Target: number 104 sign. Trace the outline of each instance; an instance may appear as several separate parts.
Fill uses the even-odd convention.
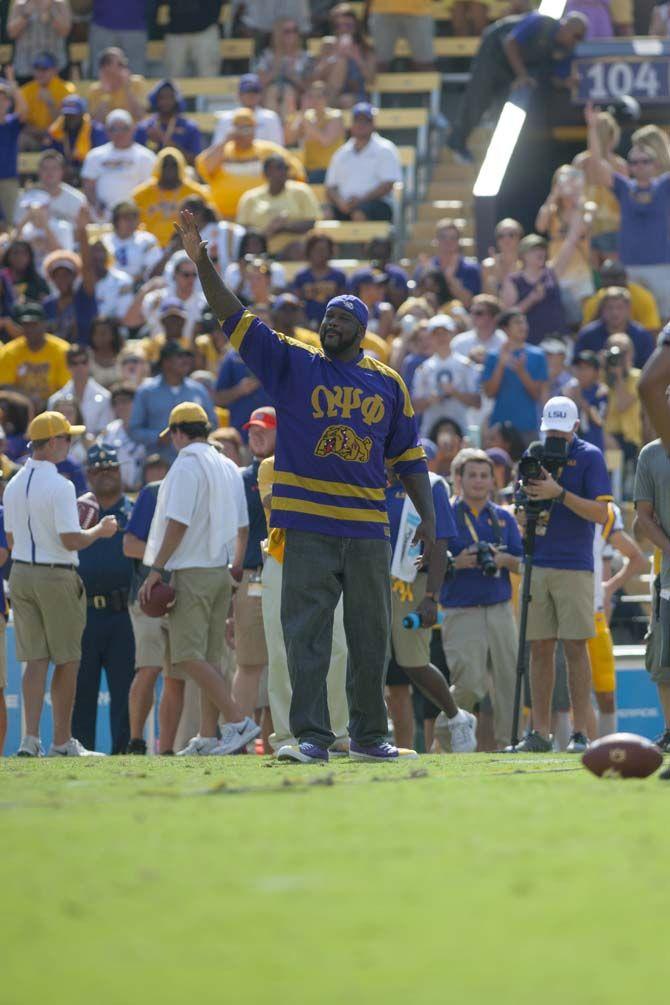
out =
[[[596,42],[581,46],[572,66],[578,78],[572,99],[577,103],[591,102],[601,104],[630,95],[643,104],[667,103],[670,98],[670,54],[664,51],[666,47],[659,39],[619,39],[617,45],[602,43],[604,47],[616,48],[616,54],[611,51],[585,55],[584,48],[597,49]]]

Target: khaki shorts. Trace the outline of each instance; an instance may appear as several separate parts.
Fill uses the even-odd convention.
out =
[[[7,687],[7,667],[6,644],[6,622],[4,616],[0,615],[0,690],[1,690]]]
[[[427,573],[418,573],[415,582],[410,584],[413,600],[402,600],[400,592],[396,589],[392,588],[392,624],[391,628],[392,644],[396,663],[403,668],[418,668],[427,666],[430,661],[430,653],[431,629],[405,629],[402,624],[403,618],[409,614],[414,612],[424,596],[426,588]]]
[[[256,597],[248,595],[250,577],[254,574],[252,570],[244,570],[243,577],[235,594],[234,603],[235,633],[235,647],[237,664],[243,666],[263,666],[267,664],[268,657],[263,622],[261,594]]]
[[[10,595],[13,609],[16,641],[16,656],[19,661],[48,659],[56,665],[74,662],[79,663],[81,658],[81,641],[87,618],[86,596],[84,586],[76,570],[32,566],[14,563],[9,578]]]
[[[593,572],[539,567],[533,567],[531,583],[531,600],[528,611],[527,640],[532,641],[555,639],[586,640],[594,636],[594,593]]]
[[[143,612],[138,602],[134,602],[129,609],[130,616],[135,640],[135,668],[152,667],[161,667],[164,676],[186,681],[186,674],[172,667],[169,639],[167,616],[160,618],[150,617]]]
[[[231,582],[227,568],[195,568],[174,570],[171,581],[176,593],[175,602],[168,615],[168,626],[171,658],[173,666],[186,661],[205,661],[216,667],[220,667],[225,643],[225,624],[230,602]]]

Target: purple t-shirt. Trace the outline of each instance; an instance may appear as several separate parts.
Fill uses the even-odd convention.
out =
[[[670,263],[670,228],[668,222],[670,215],[670,173],[665,173],[652,180],[650,187],[640,187],[637,182],[615,172],[613,179],[613,191],[619,202],[621,210],[621,224],[619,232],[619,254],[623,265],[640,266]]]
[[[92,22],[102,27],[117,31],[129,31],[134,30],[147,31],[146,6],[141,0],[94,0]]]
[[[545,267],[539,281],[544,285],[545,293],[543,299],[536,303],[525,313],[529,327],[528,344],[537,345],[547,336],[561,334],[565,331],[566,319],[559,286],[553,271]],[[536,284],[529,283],[522,272],[511,273],[509,278],[516,288],[519,301],[524,300]]]

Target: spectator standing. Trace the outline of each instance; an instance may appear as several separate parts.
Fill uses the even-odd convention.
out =
[[[108,115],[115,110],[123,110],[128,112],[135,123],[139,122],[144,116],[145,106],[144,100],[145,84],[142,76],[131,73],[126,55],[120,48],[113,47],[104,49],[97,61],[97,80],[89,88],[89,110],[93,118],[100,122],[106,122]]]
[[[338,109],[328,107],[326,86],[322,81],[316,80],[311,83],[305,94],[302,110],[295,115],[287,126],[287,132],[291,141],[300,146],[302,159],[310,185],[324,183],[328,166],[334,154],[345,142],[345,129],[342,113]]]
[[[190,754],[231,754],[244,747],[261,732],[251,717],[242,715],[221,672],[225,638],[225,625],[231,598],[231,584],[228,566],[232,559],[231,546],[242,522],[236,498],[240,490],[240,474],[235,465],[207,443],[208,415],[197,403],[190,401],[175,406],[170,413],[168,429],[177,458],[160,487],[144,560],[151,569],[139,592],[140,602],[151,596],[152,587],[169,573],[176,592],[175,602],[168,613],[168,626],[171,660],[176,667],[199,685],[217,715],[208,716],[209,731],[202,729],[183,752]],[[220,711],[227,719],[220,741],[215,737],[215,723]]]
[[[81,168],[86,156],[93,148],[101,146],[108,141],[103,125],[93,120],[87,110],[86,101],[77,95],[71,95],[64,99],[60,107],[60,114],[48,129],[48,142],[51,147],[62,155],[65,161],[64,176],[70,185],[79,185]]]
[[[467,428],[468,408],[479,408],[481,401],[478,386],[477,370],[466,357],[452,352],[451,344],[457,329],[452,319],[446,315],[437,315],[428,321],[428,328],[433,336],[434,351],[428,360],[417,368],[411,388],[412,399],[417,415],[421,416],[421,434],[430,437],[430,432],[437,421],[446,418],[454,420],[462,429]]]
[[[529,343],[538,346],[544,337],[560,334],[565,330],[566,321],[559,282],[565,264],[570,256],[572,239],[577,240],[577,228],[575,224],[571,239],[566,239],[556,261],[548,261],[548,243],[544,238],[534,234],[528,235],[520,241],[519,252],[524,267],[519,272],[511,273],[503,283],[502,300],[506,308],[516,307],[526,315],[529,327]]]
[[[166,251],[170,248],[174,235],[174,224],[178,217],[178,209],[186,199],[198,199],[204,206],[209,195],[205,188],[189,178],[186,162],[181,152],[174,147],[166,147],[160,151],[154,164],[151,177],[132,191],[132,198],[139,212],[139,221]]]
[[[119,383],[111,391],[111,404],[114,417],[100,433],[99,441],[112,447],[116,452],[120,467],[122,484],[124,491],[136,492],[141,488],[143,466],[146,452],[143,446],[132,440],[128,431],[133,402],[136,391],[132,385]]]
[[[624,176],[628,176],[628,166],[626,160],[617,154],[616,149],[621,141],[621,130],[615,119],[608,111],[596,112],[594,130],[597,134],[598,145],[597,158],[588,150],[582,152],[574,158],[573,165],[584,172],[587,184],[585,192],[586,199],[594,206],[591,228],[591,244],[599,260],[616,251],[618,246],[618,233],[621,221],[621,213],[618,200],[610,187],[599,182],[598,162],[602,159],[606,160],[614,171]],[[612,281],[609,285],[624,285]]]
[[[5,248],[2,258],[2,273],[4,281],[11,286],[16,302],[20,304],[29,301],[44,301],[49,295],[50,291],[47,284],[37,271],[33,249],[28,241],[20,239],[13,239]]]
[[[638,391],[641,371],[633,365],[633,348],[630,338],[622,333],[613,335],[608,339],[605,354],[605,377],[609,390],[609,397],[607,415],[605,422],[605,432],[614,438],[623,451],[627,469],[626,475],[630,481],[623,485],[627,497],[637,457],[644,441],[641,406]]]
[[[88,352],[84,345],[70,345],[67,354],[67,363],[71,376],[70,380],[49,399],[48,407],[54,410],[56,399],[64,395],[72,395],[79,406],[86,429],[93,437],[98,436],[112,419],[111,395],[109,391],[100,385],[91,377]]]
[[[326,173],[327,196],[337,220],[392,220],[392,192],[394,183],[402,180],[402,171],[397,148],[392,142],[381,137],[375,130],[374,110],[370,104],[361,101],[352,110],[351,138],[334,153]]]
[[[280,146],[284,146],[284,128],[277,112],[262,106],[263,86],[257,73],[249,73],[241,75],[238,87],[238,107],[252,110],[255,122],[254,139],[267,140]],[[229,109],[216,113],[216,124],[212,140],[212,145],[226,141],[231,133],[236,109]]]
[[[245,33],[254,36],[260,36],[260,41],[268,42],[278,19],[288,19],[297,23],[301,35],[308,36],[311,27],[310,14],[310,3],[306,0],[274,0],[272,6],[268,6],[265,0],[245,0],[241,21]]]
[[[133,124],[130,114],[126,110],[118,109],[109,113],[105,122],[110,141],[90,151],[85,158],[81,172],[83,190],[94,211],[103,219],[110,219],[113,207],[118,203],[129,199],[134,189],[150,178],[156,159],[155,154],[133,140]]]
[[[420,278],[423,272],[432,268],[438,269],[443,273],[448,289],[450,298],[459,300],[466,308],[470,306],[473,297],[481,293],[481,270],[477,259],[463,257],[461,245],[462,235],[460,226],[455,220],[444,218],[436,223],[434,243],[438,252],[426,265],[419,268],[414,278]]]
[[[247,191],[264,183],[262,167],[266,158],[273,154],[283,157],[289,165],[289,177],[303,182],[305,176],[303,167],[298,160],[282,148],[269,141],[254,138],[256,121],[253,111],[244,107],[233,114],[229,137],[214,143],[196,158],[196,168],[203,179],[210,187],[212,201],[221,215],[228,220],[235,217],[240,198]]]
[[[618,248],[619,256],[631,279],[647,287],[653,294],[663,319],[670,317],[670,292],[667,281],[668,266],[670,262],[670,229],[667,224],[670,211],[670,172],[658,173],[657,153],[649,146],[633,145],[628,155],[628,166],[631,173],[630,178],[616,171],[605,157],[601,157],[597,131],[596,112],[588,104],[585,113],[588,129],[590,154],[593,161],[593,175],[599,184],[610,187],[619,202],[621,213]]]
[[[494,488],[493,462],[484,451],[461,450],[452,461],[452,471],[459,477],[460,493],[453,510],[458,535],[449,544],[455,559],[455,577],[445,580],[439,601],[446,611],[442,627],[443,645],[452,680],[454,699],[461,708],[470,710],[490,692],[489,675],[494,680],[493,701],[495,739],[501,748],[511,733],[517,647],[517,629],[511,602],[512,593],[509,572],[517,572],[522,552],[522,544],[516,521],[508,511],[490,501]],[[494,576],[485,576],[478,558],[478,545],[487,542],[499,572]]]
[[[557,338],[547,338],[540,343],[540,347],[544,352],[547,363],[548,377],[548,388],[547,393],[550,398],[565,394],[565,387],[572,381],[572,376],[566,365],[568,350],[564,340]]]
[[[122,350],[122,340],[118,322],[113,319],[99,316],[93,319],[90,329],[90,357],[91,375],[103,386],[109,389],[114,384],[123,379],[121,354]],[[129,353],[134,352],[129,347]]]
[[[271,44],[262,53],[254,68],[258,75],[263,88],[263,101],[266,107],[274,110],[283,119],[296,112],[300,106],[302,97],[312,75],[313,69],[313,59],[303,47],[298,23],[290,18],[278,17],[273,26]]]
[[[143,755],[147,753],[147,746],[143,734],[154,700],[154,689],[159,676],[163,671],[163,687],[158,711],[159,725],[159,753],[165,755],[173,754],[176,735],[184,703],[185,677],[177,674],[170,663],[167,617],[153,618],[143,613],[138,598],[139,591],[150,569],[142,562],[155,510],[160,481],[149,481],[140,491],[125,529],[123,544],[124,554],[133,560],[134,567],[129,598],[129,610],[135,642],[135,672],[128,696],[130,737],[127,750],[128,754]]]
[[[99,315],[120,320],[129,309],[132,302],[133,281],[130,275],[112,265],[113,258],[104,242],[100,238],[90,245],[86,228],[82,227],[79,233],[79,241],[84,275],[87,279],[87,284],[94,283],[95,296]]]
[[[487,355],[481,377],[482,388],[488,397],[495,400],[489,421],[491,425],[510,420],[529,442],[534,439],[538,429],[539,408],[546,397],[548,374],[546,360],[542,349],[527,344],[528,324],[526,317],[521,311],[512,309],[500,315],[498,323],[508,340],[496,351]]]
[[[32,61],[33,79],[21,87],[21,93],[27,109],[24,132],[21,141],[24,149],[41,149],[48,140],[48,129],[56,119],[62,102],[66,97],[75,93],[75,85],[61,79],[57,74],[57,60],[51,52],[45,51],[36,54]]]
[[[618,260],[606,259],[600,269],[600,289],[583,303],[582,324],[585,326],[599,317],[603,298],[607,295],[607,290],[613,287],[627,289],[630,296],[630,319],[652,333],[656,332],[663,326],[656,302],[651,292],[643,286],[636,283],[629,283],[627,273],[624,267]]]
[[[81,650],[81,640],[86,621],[86,601],[82,582],[77,573],[78,553],[102,538],[112,538],[118,530],[116,520],[111,514],[89,530],[81,530],[73,485],[57,473],[56,464],[66,458],[71,437],[84,431],[73,427],[61,414],[45,412],[34,419],[27,430],[34,453],[5,489],[4,500],[6,533],[13,563],[10,582],[15,623],[17,658],[26,662],[22,685],[25,721],[25,733],[18,752],[19,756],[38,757],[42,755],[39,728],[49,663],[55,664],[51,687],[51,705],[53,717],[53,741],[49,753],[53,756],[85,756],[90,754],[72,734],[71,722]]]
[[[411,68],[417,71],[431,71],[434,67],[434,20],[432,14],[430,0],[371,0],[369,7],[371,18],[370,28],[374,38],[379,72],[387,72],[394,58],[396,44],[401,39],[405,39],[409,47]]]
[[[159,360],[159,375],[145,380],[138,390],[134,400],[129,426],[129,433],[134,441],[143,445],[148,452],[159,451],[166,459],[173,459],[175,455],[169,444],[160,439],[163,430],[175,405],[184,402],[196,402],[203,408],[210,422],[216,427],[214,411],[207,392],[199,383],[186,376],[187,368],[190,358],[189,354],[175,342],[167,342],[161,350]]]
[[[237,221],[241,226],[264,232],[268,238],[268,248],[271,255],[283,258],[298,259],[302,257],[304,245],[299,236],[312,229],[314,223],[322,217],[321,208],[313,192],[306,183],[288,180],[288,163],[278,155],[272,155],[264,161],[263,168],[266,184],[243,194],[237,207]]]
[[[156,237],[151,233],[139,229],[140,217],[138,208],[134,202],[127,201],[115,204],[112,213],[112,232],[104,235],[103,241],[111,256],[115,266],[130,276],[135,283],[146,280],[163,257]]]
[[[72,24],[72,17],[68,0],[15,0],[8,18],[6,27],[8,38],[14,42],[13,62],[15,75],[22,82],[32,77],[33,60],[39,53],[48,52],[53,54],[55,66],[59,72],[65,69],[68,62],[66,43]]]
[[[249,533],[243,561],[242,577],[233,599],[236,667],[232,693],[243,714],[252,716],[259,705],[259,689],[262,673],[269,661],[263,622],[261,577],[263,565],[261,543],[266,536],[266,522],[259,488],[258,473],[261,462],[274,454],[277,421],[275,409],[267,406],[253,411],[246,425],[253,462],[242,470],[249,521]]]
[[[109,52],[121,53],[125,61],[125,67],[130,67],[135,74],[144,74],[146,66],[146,48],[148,39],[147,6],[134,0],[94,0],[92,17],[89,32],[90,62],[91,77],[95,78],[95,70],[109,65],[101,62]]]
[[[582,752],[588,746],[587,725],[591,703],[591,676],[586,641],[594,635],[593,541],[595,524],[605,524],[608,513],[607,503],[612,501],[605,461],[601,451],[576,436],[579,423],[577,406],[570,398],[560,397],[548,400],[543,409],[541,432],[568,442],[567,461],[557,479],[547,474],[542,480],[531,481],[526,490],[531,499],[554,500],[545,533],[536,537],[531,599],[528,610],[528,639],[531,644],[530,678],[532,701],[532,729],[515,749],[523,752],[540,753],[552,750],[550,731],[551,702],[554,685],[554,652],[557,639],[562,639],[568,670],[568,682],[573,715],[573,732],[567,748],[570,753]]]
[[[503,283],[509,274],[518,271],[521,265],[518,252],[519,244],[524,235],[523,227],[519,222],[511,218],[506,218],[498,222],[495,229],[495,248],[490,249],[490,255],[481,262],[481,278],[483,292],[498,297],[501,293]]]
[[[39,159],[37,184],[28,190],[18,205],[17,218],[40,196],[44,196],[44,203],[47,207],[50,221],[66,221],[71,228],[77,227],[82,209],[88,204],[85,197],[79,190],[64,182],[65,161],[62,155],[55,150],[46,150]]]
[[[147,147],[156,154],[168,147],[180,150],[188,164],[192,165],[202,148],[202,138],[198,127],[195,122],[181,114],[185,107],[185,102],[177,86],[169,78],[159,82],[146,96],[153,114],[138,125],[135,134],[135,141]]]
[[[27,107],[13,79],[0,82],[0,208],[5,224],[9,226],[13,222],[19,189],[18,162],[19,138],[23,122],[27,116]]]
[[[69,344],[61,339],[47,333],[46,314],[41,304],[28,301],[16,308],[14,318],[23,333],[0,350],[0,385],[8,386],[24,393],[38,410],[44,408],[48,397],[64,385],[69,377],[66,360]]]
[[[133,570],[132,561],[123,553],[123,536],[132,508],[132,502],[123,492],[118,458],[114,449],[105,444],[92,446],[88,452],[86,473],[91,490],[100,507],[100,517],[111,516],[116,519],[117,531],[113,537],[99,541],[79,555],[79,573],[85,588],[87,612],[73,714],[73,732],[85,746],[94,751],[96,744],[96,725],[101,676],[104,667],[110,696],[109,708],[112,754],[125,753],[129,739],[128,696],[134,673],[135,659],[135,643],[128,609],[131,580]]]
[[[173,269],[172,280],[166,284],[164,277],[157,277],[142,286],[126,312],[124,319],[124,324],[134,327],[147,323],[151,336],[155,341],[155,335],[165,314],[165,308],[168,302],[172,307],[182,311],[185,318],[182,335],[188,344],[191,340],[194,329],[205,303],[202,291],[197,280],[197,273],[183,250],[174,255],[171,262]]]
[[[349,3],[339,3],[329,12],[334,35],[323,38],[318,60],[314,69],[314,77],[325,82],[329,101],[337,108],[349,108],[358,102],[366,100],[377,71],[374,46],[368,42],[362,21]]]
[[[575,348],[576,353],[586,349],[599,352],[603,349],[609,337],[618,333],[626,333],[634,346],[634,364],[638,369],[642,368],[654,350],[654,340],[651,334],[638,323],[631,319],[631,295],[624,287],[609,287],[603,291],[600,300],[599,318],[583,327],[578,333]]]
[[[221,64],[219,18],[222,4],[220,0],[200,0],[196,7],[190,0],[168,0],[168,19],[165,35],[165,64],[169,77],[215,77],[219,75]]]
[[[313,234],[308,237],[305,247],[305,256],[309,265],[295,274],[291,289],[305,304],[305,314],[311,327],[318,328],[323,318],[328,301],[346,290],[347,281],[345,273],[331,265],[330,261],[334,252],[334,245],[332,239],[326,235]]]
[[[483,363],[488,353],[494,352],[502,347],[507,340],[505,333],[500,326],[498,318],[500,311],[500,304],[496,297],[486,294],[478,294],[472,298],[469,314],[472,324],[472,328],[455,336],[452,345],[452,351],[457,352],[478,364]]]
[[[44,308],[52,333],[68,343],[89,344],[92,323],[98,312],[95,294],[95,282],[90,272],[84,279],[81,258],[73,252],[63,251],[55,251],[46,257],[43,264],[44,273],[57,291],[44,301]]]
[[[285,341],[255,317],[249,324],[241,304],[219,279],[190,216],[184,214],[180,228],[185,248],[196,263],[210,306],[242,355],[277,400],[278,432],[271,524],[286,528],[282,597],[282,622],[292,683],[291,730],[300,744],[280,749],[278,758],[323,764],[334,739],[323,698],[331,654],[334,611],[342,593],[350,663],[350,755],[353,760],[376,761],[396,760],[404,753],[386,742],[387,722],[383,691],[390,628],[389,551],[385,538],[386,513],[383,491],[383,456],[391,458],[420,516],[415,539],[424,541],[427,555],[434,542],[435,519],[423,448],[418,445],[416,425],[407,390],[396,374],[360,353],[367,324],[367,310],[358,298],[346,296],[331,301],[320,330],[322,352]],[[351,489],[340,479],[353,477],[347,458],[359,457],[357,490],[367,489],[365,506],[357,506],[359,520],[351,520],[351,495],[331,495],[325,508],[313,486],[317,473],[340,493]],[[351,401],[362,400],[359,408],[332,408],[334,381],[351,380]],[[376,422],[361,422],[368,397],[374,397]],[[364,640],[353,623],[367,625]],[[299,400],[305,401],[306,410],[295,409]],[[338,507],[338,499],[347,499],[347,508]]]
[[[600,364],[597,354],[590,350],[583,350],[575,355],[573,362],[574,379],[565,387],[563,394],[575,401],[579,412],[581,438],[597,447],[605,453],[604,427],[608,409],[609,391],[607,385],[600,382]]]

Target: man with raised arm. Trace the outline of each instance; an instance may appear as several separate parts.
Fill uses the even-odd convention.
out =
[[[325,763],[334,736],[329,723],[326,689],[335,607],[343,593],[345,629],[349,651],[350,756],[355,760],[377,762],[417,755],[387,743],[387,716],[383,693],[390,635],[390,545],[385,499],[385,459],[393,465],[421,519],[415,535],[427,553],[435,543],[435,516],[426,461],[406,386],[397,374],[360,351],[368,319],[366,306],[356,297],[345,295],[330,300],[319,332],[320,350],[278,334],[246,310],[217,274],[191,215],[184,211],[178,228],[185,249],[197,266],[203,290],[212,309],[235,348],[275,401],[278,420],[271,526],[286,529],[281,615],[293,692],[289,723],[299,745],[283,747],[278,759],[308,763]],[[436,618],[436,596],[431,607]]]

